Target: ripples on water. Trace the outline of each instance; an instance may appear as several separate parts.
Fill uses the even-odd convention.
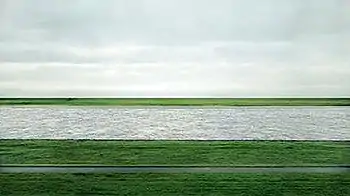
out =
[[[189,139],[210,140],[261,139],[272,140],[279,139],[308,140],[350,140],[350,107],[207,107],[203,108],[193,107],[180,107],[176,108],[170,107],[0,107],[0,138],[13,139],[48,138],[55,139],[173,139],[185,140]]]

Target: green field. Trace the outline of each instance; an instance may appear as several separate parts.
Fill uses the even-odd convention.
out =
[[[93,164],[116,165],[133,165],[202,166],[271,166],[275,165],[292,166],[304,166],[323,165],[346,164],[350,164],[350,152],[349,145],[344,142],[321,142],[265,141],[107,141],[85,140],[0,140],[1,144],[2,164]]]
[[[83,106],[153,106],[223,106],[350,106],[350,98],[0,98],[0,105],[60,105]]]
[[[148,196],[196,195],[207,195],[220,196],[224,195],[253,196],[277,195],[290,196],[345,196],[350,195],[350,177],[349,173],[339,174],[309,174],[291,173],[285,174],[281,173],[273,174],[190,174],[183,173],[177,174],[89,174],[2,174],[0,176],[0,195],[5,196],[23,196],[72,195],[137,195]]]
[[[345,142],[315,141],[301,141],[297,142],[289,141],[119,141],[69,140],[0,140],[1,146],[1,160],[4,165],[28,164],[55,165],[65,164],[72,165],[116,165],[139,166],[143,165],[184,166],[279,166],[349,165],[349,145]],[[0,195],[10,195],[17,196],[28,195],[32,196],[43,195],[151,195],[215,195],[262,196],[267,195],[302,196],[306,195],[321,196],[338,195],[336,196],[350,195],[350,173],[329,174],[325,173],[129,173],[89,174],[79,173],[75,174],[39,173],[0,173]]]

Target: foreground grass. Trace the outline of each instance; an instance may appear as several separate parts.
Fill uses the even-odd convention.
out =
[[[318,196],[327,196],[334,195],[341,196],[350,195],[350,177],[349,173],[339,174],[304,174],[294,173],[284,174],[282,173],[274,174],[188,174],[184,173],[180,174],[42,174],[39,173],[35,174],[0,174],[0,195],[5,196],[12,195],[25,196],[67,195],[141,195],[145,196],[164,195],[210,195],[221,196],[219,195],[258,196],[270,195],[299,196],[309,195]]]
[[[344,142],[304,142],[282,141],[116,141],[72,140],[0,140],[1,146],[0,148],[2,164],[93,164],[116,165],[178,165],[187,166],[191,165],[198,166],[254,166],[258,165],[265,166],[273,165],[294,166],[326,165],[345,164],[350,164],[350,154],[349,145]]]
[[[132,105],[137,106],[191,106],[249,106],[350,106],[350,98],[0,98],[0,105],[70,105],[74,106],[113,105],[128,106]]]

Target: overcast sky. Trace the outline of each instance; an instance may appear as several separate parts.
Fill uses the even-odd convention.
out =
[[[329,96],[350,96],[350,0],[345,0],[0,0],[0,96],[153,96],[268,97],[295,96]]]

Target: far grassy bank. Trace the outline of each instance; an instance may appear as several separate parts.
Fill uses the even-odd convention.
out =
[[[302,174],[296,173],[282,174],[195,174],[188,174],[184,173],[174,174],[76,174],[6,174],[0,173],[0,195],[5,196],[24,196],[53,195],[57,196],[82,195],[133,195],[148,196],[160,195],[164,196],[181,195],[210,195],[221,196],[225,195],[250,196],[280,195],[289,196],[329,196],[333,195],[340,196],[346,196],[350,194],[350,177],[349,173],[339,174]]]
[[[349,145],[345,142],[333,142],[319,141],[309,142],[305,141],[301,142],[285,141],[121,141],[71,140],[0,140],[1,146],[2,164],[92,164],[115,165],[162,165],[187,166],[191,165],[196,166],[271,166],[275,165],[290,166],[300,166],[321,165],[350,164],[350,150]]]
[[[0,106],[3,105],[56,105],[79,106],[350,106],[350,98],[0,98]]]

